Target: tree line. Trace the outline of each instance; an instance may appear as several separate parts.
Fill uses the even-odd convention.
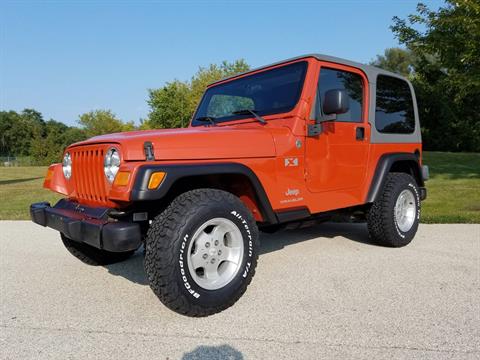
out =
[[[480,3],[476,0],[447,0],[444,6],[435,11],[419,3],[416,12],[405,19],[394,17],[391,29],[403,48],[390,48],[372,60],[371,64],[404,75],[412,81],[417,95],[425,150],[448,151],[465,151],[480,152]],[[110,110],[94,110],[80,115],[77,121],[78,126],[69,126],[52,119],[45,121],[39,111],[27,109],[19,113],[14,111],[0,111],[0,156],[29,157],[34,164],[48,164],[60,160],[64,148],[70,144],[97,135],[139,129],[171,128],[187,126],[205,88],[209,83],[231,75],[249,70],[250,66],[242,59],[232,62],[224,62],[203,67],[188,81],[174,80],[157,89],[149,89],[147,102],[150,109],[147,119],[142,119],[139,125],[121,120]]]
[[[207,67],[200,67],[196,74],[188,81],[184,82],[177,80],[167,83],[161,88],[148,90],[148,103],[150,110],[147,119],[141,119],[139,126],[132,121],[126,122],[120,119],[111,110],[105,109],[94,110],[80,115],[77,121],[78,126],[68,126],[61,122],[52,119],[45,121],[41,113],[33,109],[26,109],[21,112],[9,111],[0,111],[0,157],[19,157],[27,159],[27,164],[44,165],[60,161],[65,147],[73,143],[99,135],[124,131],[183,127],[187,126],[198,102],[206,86],[212,82],[251,69],[245,60],[241,59],[230,63],[225,61],[218,65],[214,64]]]
[[[96,110],[81,115],[78,120],[79,126],[68,126],[63,123],[52,119],[45,121],[41,113],[32,109],[26,109],[19,113],[14,111],[0,111],[0,157],[21,157],[26,164],[45,165],[60,161],[64,148],[73,143],[84,140],[93,136],[107,133],[133,130],[135,127],[133,122],[126,123],[117,118],[110,110]]]

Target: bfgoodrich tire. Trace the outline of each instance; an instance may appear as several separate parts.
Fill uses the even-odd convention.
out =
[[[84,263],[90,265],[94,266],[105,265],[111,264],[123,261],[130,257],[135,251],[121,252],[112,252],[104,250],[98,249],[89,245],[82,243],[76,242],[66,237],[65,235],[61,234],[61,238],[64,245],[69,252],[78,259]]]
[[[383,246],[396,247],[401,247],[410,243],[416,234],[419,225],[421,205],[420,200],[420,193],[415,180],[410,175],[403,173],[390,173],[387,177],[383,191],[379,197],[372,205],[367,214],[367,221],[370,238],[375,242]]]
[[[233,305],[244,293],[254,274],[258,256],[258,229],[251,213],[237,197],[227,192],[214,189],[198,189],[181,194],[159,215],[154,219],[147,234],[146,243],[145,268],[151,288],[161,301],[173,311],[189,316],[207,316],[221,311]]]

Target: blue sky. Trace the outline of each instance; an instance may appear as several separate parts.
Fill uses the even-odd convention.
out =
[[[389,28],[393,16],[405,17],[414,12],[417,1],[404,0],[362,1],[200,1],[10,1],[0,0],[0,110],[33,108],[41,112],[46,120],[50,118],[73,125],[80,114],[95,109],[110,109],[122,119],[137,121],[148,114],[147,89],[159,87],[172,79],[188,80],[200,66],[243,58],[254,67],[306,53],[318,52],[366,63],[386,48],[398,45]],[[428,5],[437,9],[443,1],[424,1]]]

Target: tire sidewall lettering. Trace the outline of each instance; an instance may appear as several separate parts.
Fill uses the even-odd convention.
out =
[[[226,291],[238,284],[240,278],[244,281],[248,276],[252,266],[254,254],[254,236],[245,215],[239,210],[231,209],[233,210],[227,211],[222,215],[210,215],[209,218],[219,217],[223,217],[232,221],[237,225],[242,235],[244,243],[244,254],[241,261],[243,265],[238,271],[237,275],[226,285],[222,288],[213,291],[204,289],[197,284],[191,276],[188,268],[187,255],[187,250],[191,241],[193,241],[192,237],[198,228],[209,217],[202,217],[191,227],[184,234],[179,248],[178,255],[179,274],[182,284],[183,291],[193,298],[197,301],[208,301],[205,297],[210,298],[209,295]]]
[[[183,284],[188,293],[189,294],[195,298],[198,299],[201,295],[193,289],[191,285],[189,280],[186,275],[188,271],[187,266],[188,266],[185,258],[184,257],[186,245],[188,240],[189,240],[190,236],[189,234],[185,234],[183,238],[181,243],[179,255],[179,259],[180,273]]]
[[[416,207],[415,222],[419,223],[418,222],[420,218],[420,210],[421,212],[420,203],[420,199],[419,192],[416,185],[410,182],[409,182],[406,188],[403,188],[399,190],[394,202],[392,211],[393,217],[393,221],[396,232],[402,239],[405,239],[408,233],[415,229],[415,223],[410,230],[406,232],[402,232],[398,226],[396,217],[395,216],[395,204],[401,191],[406,190],[404,189],[410,190],[413,194],[415,199]]]
[[[420,200],[420,195],[417,186],[411,183],[408,184],[410,185],[408,185],[414,193],[414,195],[416,203],[416,219],[419,220],[420,220],[420,213],[421,209]]]
[[[249,229],[248,223],[238,211],[234,210],[229,213],[240,220],[247,234],[248,244],[248,250],[247,255],[250,259],[253,255],[253,240],[250,228]],[[250,261],[247,261],[244,268],[241,272],[243,279],[247,277],[250,269],[251,263]]]

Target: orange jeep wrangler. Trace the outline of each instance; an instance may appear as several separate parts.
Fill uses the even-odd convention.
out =
[[[206,316],[229,308],[244,293],[254,274],[258,256],[258,229],[271,232],[286,224],[327,219],[338,212],[366,219],[371,240],[379,244],[394,247],[404,246],[413,239],[419,224],[421,202],[426,196],[424,182],[428,177],[428,168],[422,164],[422,145],[416,100],[411,83],[398,75],[374,67],[324,55],[313,54],[290,59],[218,81],[208,86],[188,128],[180,129],[138,131],[99,136],[71,145],[66,149],[62,163],[50,165],[43,186],[66,196],[54,206],[44,202],[32,204],[30,210],[33,222],[58,230],[68,251],[85,263],[93,265],[113,263],[128,258],[143,244],[145,248],[145,269],[151,288],[163,303],[174,311],[190,316]]]

